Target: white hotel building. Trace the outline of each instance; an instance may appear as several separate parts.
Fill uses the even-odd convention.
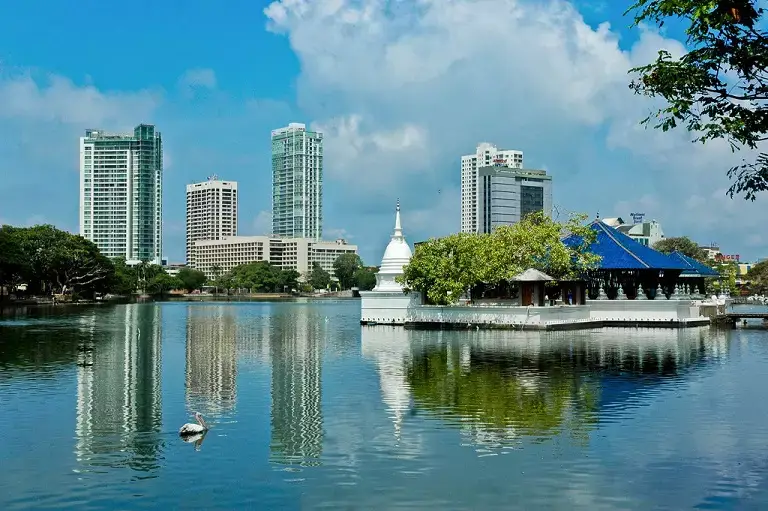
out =
[[[357,246],[348,244],[342,238],[335,241],[319,241],[307,238],[285,238],[274,236],[234,236],[216,240],[199,240],[194,243],[192,253],[194,268],[203,272],[210,278],[214,277],[214,267],[218,268],[221,274],[227,273],[237,266],[255,262],[264,261],[283,269],[295,269],[304,276],[311,270],[316,261],[322,268],[333,275],[333,263],[340,255],[350,253],[357,254]]]
[[[220,240],[227,237],[237,236],[238,212],[238,184],[234,181],[223,181],[212,175],[207,181],[186,185],[186,263],[194,267],[193,250],[194,243],[199,240]]]

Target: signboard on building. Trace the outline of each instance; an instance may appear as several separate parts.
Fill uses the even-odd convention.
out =
[[[645,213],[629,213],[632,218],[634,224],[638,224],[642,223],[645,215]]]
[[[739,262],[740,260],[740,255],[738,254],[724,254],[718,253],[720,254],[715,254],[715,258],[717,261],[730,262]]]

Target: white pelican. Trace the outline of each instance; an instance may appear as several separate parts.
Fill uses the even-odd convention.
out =
[[[199,434],[204,432],[208,430],[208,427],[204,420],[202,416],[199,412],[195,412],[194,416],[198,423],[198,424],[187,423],[182,426],[179,431],[179,435],[181,436]]]

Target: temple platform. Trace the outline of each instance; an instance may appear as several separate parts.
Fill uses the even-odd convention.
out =
[[[405,296],[401,294],[398,301],[394,296],[377,301],[363,296],[361,324],[368,325],[382,324],[397,325],[415,329],[471,329],[555,330],[591,329],[606,327],[682,328],[710,325],[710,318],[701,315],[700,307],[692,300],[594,300],[584,305],[534,306],[478,305],[437,306],[418,305],[414,297]],[[389,308],[388,300],[393,307]]]

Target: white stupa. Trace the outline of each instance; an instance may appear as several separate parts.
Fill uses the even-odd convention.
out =
[[[401,224],[400,207],[399,199],[398,198],[396,210],[395,228],[384,254],[379,271],[376,275],[377,283],[373,291],[403,291],[402,285],[395,281],[395,278],[403,274],[403,267],[408,264],[412,256],[411,250],[403,235]]]
[[[361,323],[367,324],[371,323],[401,325],[405,323],[409,307],[419,302],[421,296],[417,293],[405,293],[402,285],[394,280],[403,273],[403,267],[409,263],[412,255],[412,251],[403,235],[400,212],[400,204],[398,199],[396,211],[395,228],[384,254],[379,271],[376,276],[377,282],[375,288],[371,291],[360,293],[362,299],[361,308]]]

